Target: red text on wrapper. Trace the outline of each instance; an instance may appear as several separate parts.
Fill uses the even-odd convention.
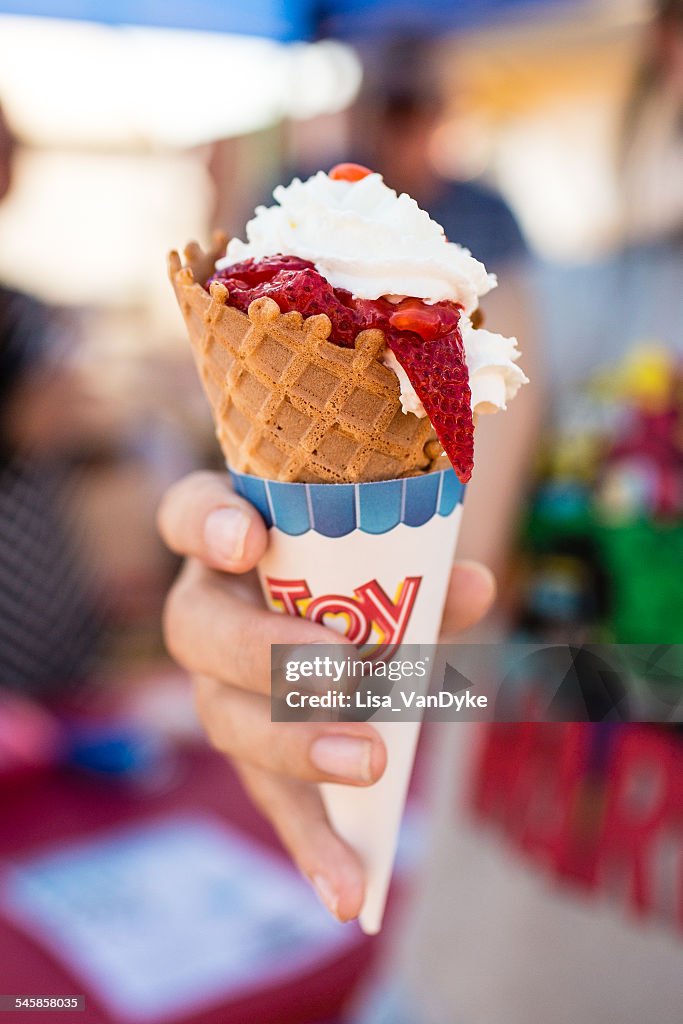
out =
[[[330,625],[327,616],[342,617],[343,629],[333,626],[356,645],[361,646],[370,640],[394,648],[401,644],[412,613],[422,578],[408,576],[400,584],[392,601],[377,580],[373,579],[355,588],[352,596],[329,594],[313,597],[305,579],[278,579],[267,577],[265,581],[271,602],[275,608],[288,614],[306,618],[314,622]]]

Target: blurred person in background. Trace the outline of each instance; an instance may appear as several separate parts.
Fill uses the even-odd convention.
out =
[[[351,123],[351,147],[361,162],[381,172],[389,185],[412,196],[443,227],[447,238],[463,244],[498,277],[498,286],[481,304],[486,328],[519,338],[525,370],[534,385],[501,417],[480,417],[477,427],[476,446],[477,468],[467,492],[467,508],[458,545],[459,556],[484,562],[502,582],[505,578],[516,520],[536,442],[543,374],[537,350],[532,258],[514,213],[500,194],[482,181],[448,180],[438,173],[431,157],[433,138],[445,115],[445,105],[438,73],[438,53],[429,39],[398,38],[373,58],[366,56],[369,81],[361,102],[356,103]]]
[[[446,116],[446,105],[440,81],[438,52],[430,39],[398,38],[372,56],[365,55],[368,82],[351,112],[350,145],[359,160],[381,173],[389,186],[407,193],[443,227],[447,237],[470,249],[476,257],[493,270],[523,268],[529,256],[527,245],[515,216],[501,195],[483,181],[447,179],[438,172],[432,157],[434,136]]]
[[[53,313],[31,297],[0,285],[0,685],[43,698],[56,696],[89,676],[97,646],[99,616],[67,524],[69,503],[68,453],[79,439],[84,426],[85,402],[76,373],[69,368],[66,356],[68,330]],[[0,107],[0,200],[9,192],[16,141]]]
[[[447,180],[437,170],[431,155],[436,131],[444,121],[446,109],[441,80],[441,59],[438,47],[429,37],[400,37],[361,51],[366,81],[332,150],[327,134],[317,152],[315,135],[306,145],[306,160],[291,159],[283,172],[285,181],[296,175],[303,178],[319,170],[321,159],[325,166],[351,159],[380,172],[389,186],[414,198],[444,229],[446,237],[465,246],[498,277],[498,286],[484,298],[481,309],[487,328],[518,337],[523,354],[523,368],[533,383],[503,417],[479,417],[476,440],[477,468],[467,493],[468,514],[464,516],[458,550],[461,556],[486,563],[501,580],[506,574],[518,509],[523,496],[536,441],[541,402],[543,369],[538,351],[533,260],[517,220],[504,198],[488,184],[478,180]]]

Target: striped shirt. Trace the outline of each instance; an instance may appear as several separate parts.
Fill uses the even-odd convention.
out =
[[[43,697],[55,696],[87,676],[95,649],[98,629],[93,604],[78,566],[77,549],[66,527],[69,475],[57,459],[14,452],[0,420],[0,685]],[[0,287],[0,418],[13,391],[27,372],[50,356],[51,326],[47,311],[32,299]]]

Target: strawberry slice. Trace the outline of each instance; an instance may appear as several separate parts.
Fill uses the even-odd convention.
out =
[[[410,331],[389,330],[386,341],[407,375],[431,422],[448,458],[461,482],[465,483],[470,479],[474,462],[474,433],[468,370],[460,331],[457,327],[449,333],[428,342]]]

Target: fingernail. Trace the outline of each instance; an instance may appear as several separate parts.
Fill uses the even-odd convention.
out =
[[[338,917],[338,895],[328,880],[320,874],[316,874],[311,877],[311,882],[320,900],[333,916]]]
[[[310,748],[309,754],[312,764],[321,772],[351,781],[372,782],[371,764],[372,744],[369,740],[348,736],[324,736],[315,740]]]
[[[246,537],[250,524],[250,520],[248,516],[239,510],[231,508],[221,508],[210,513],[205,522],[204,529],[204,539],[210,553],[217,562],[237,561],[243,557]]]
[[[304,644],[300,644],[292,648],[289,654],[290,659],[298,661],[309,660],[321,655],[320,648],[326,648],[325,655],[337,660],[342,661],[350,656],[349,651],[355,654],[355,649],[347,644],[337,642],[332,638],[328,640],[317,640]]]

